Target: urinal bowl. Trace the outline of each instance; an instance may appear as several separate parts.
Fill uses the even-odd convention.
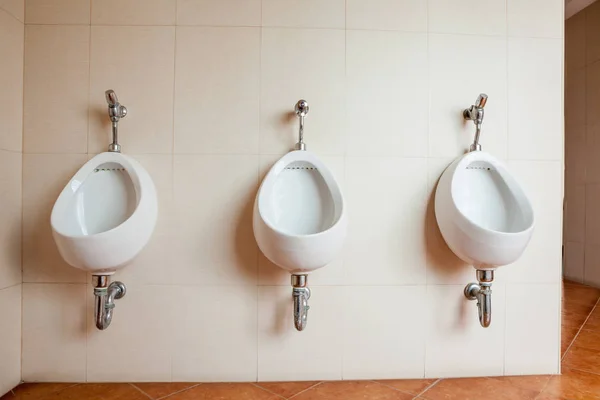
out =
[[[263,253],[270,261],[293,274],[305,274],[329,264],[342,251],[347,229],[347,220],[342,193],[334,177],[327,167],[313,154],[307,151],[293,151],[281,158],[272,168],[263,181],[257,195],[254,207],[253,226],[257,244]]]
[[[449,247],[458,257],[480,270],[487,270],[513,263],[521,256],[528,244],[532,234],[534,225],[534,213],[530,202],[520,186],[502,163],[487,153],[480,151],[473,151],[455,160],[445,171],[439,181],[435,197],[435,214],[441,233]]]
[[[99,154],[86,163],[74,176],[65,187],[59,196],[52,211],[51,220],[53,235],[59,251],[64,260],[74,267],[90,272],[95,275],[109,275],[128,264],[138,255],[149,240],[156,224],[157,216],[157,199],[155,187],[147,171],[133,159],[123,154],[106,152]]]

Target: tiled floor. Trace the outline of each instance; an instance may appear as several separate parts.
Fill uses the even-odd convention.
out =
[[[354,400],[559,400],[600,400],[600,309],[597,305],[600,298],[600,290],[565,281],[563,304],[563,323],[562,342],[563,368],[561,376],[536,376],[489,378],[401,380],[373,381],[311,382],[219,384],[173,383],[68,384],[24,384],[15,389],[0,400],[43,400],[146,400],[150,399],[187,400],[279,400],[283,399],[306,400],[327,400],[331,399]]]

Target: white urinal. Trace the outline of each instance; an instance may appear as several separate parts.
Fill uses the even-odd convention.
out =
[[[307,301],[311,293],[306,286],[307,274],[330,263],[342,250],[347,228],[347,220],[343,195],[335,178],[328,168],[313,153],[306,151],[303,139],[304,117],[308,111],[308,105],[302,99],[295,108],[300,118],[300,141],[297,146],[300,150],[293,151],[285,155],[275,163],[262,182],[255,201],[253,221],[254,234],[258,245],[265,256],[275,264],[291,273],[295,304],[296,328],[302,331],[306,322]]]
[[[491,321],[491,287],[495,268],[515,262],[521,256],[528,244],[532,235],[534,226],[534,212],[531,204],[521,187],[503,163],[481,149],[479,138],[487,96],[482,94],[475,105],[464,112],[464,117],[476,123],[476,136],[470,152],[458,158],[445,170],[437,186],[435,197],[435,214],[441,233],[449,248],[459,257],[477,270],[478,283],[470,283],[465,289],[465,297],[478,301],[479,316],[482,326],[487,327]]]
[[[95,275],[109,275],[131,262],[148,242],[157,220],[157,198],[154,185],[149,175],[140,164],[128,156],[115,152],[105,152],[96,156],[86,163],[71,179],[58,197],[51,214],[51,222],[54,238],[60,253],[67,263],[77,268],[88,271]]]
[[[107,328],[111,322],[115,299],[120,299],[125,295],[126,287],[122,282],[109,282],[110,275],[127,265],[139,254],[150,239],[156,224],[158,211],[156,190],[152,180],[147,171],[136,160],[120,153],[120,146],[117,142],[118,121],[126,115],[127,111],[125,107],[119,104],[115,93],[110,89],[106,94],[113,131],[113,141],[109,146],[109,151],[97,155],[87,162],[70,180],[60,194],[54,205],[51,215],[51,223],[54,239],[61,255],[66,262],[93,275],[96,326],[102,330]]]

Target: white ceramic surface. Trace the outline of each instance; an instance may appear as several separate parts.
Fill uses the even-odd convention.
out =
[[[257,244],[265,256],[275,264],[292,273],[306,273],[324,266],[331,262],[341,251],[347,230],[347,221],[343,196],[338,184],[330,171],[313,153],[306,151],[291,151],[276,162],[263,181],[257,195],[254,207],[253,227]]]
[[[71,266],[98,274],[108,275],[128,264],[143,248],[148,242],[156,224],[157,216],[157,196],[153,182],[146,170],[138,163],[128,156],[118,153],[105,152],[94,157],[83,166],[68,183],[59,196],[52,210],[51,222],[54,239],[61,255]]]
[[[479,269],[492,269],[514,262],[520,257],[527,246],[532,235],[534,224],[534,215],[532,205],[518,183],[502,163],[486,152],[477,151],[468,153],[454,161],[444,172],[438,184],[435,199],[435,214],[441,233],[449,247],[457,256]]]

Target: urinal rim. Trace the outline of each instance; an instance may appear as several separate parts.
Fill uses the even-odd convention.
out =
[[[468,223],[471,227],[483,232],[508,237],[528,234],[535,228],[535,213],[531,201],[523,189],[522,186],[501,161],[485,151],[473,151],[466,154],[456,160],[450,183],[450,196],[453,207],[461,218]],[[490,163],[499,173],[501,177],[514,195],[514,189],[515,187],[520,191],[531,216],[531,220],[525,229],[520,230],[516,232],[508,232],[485,228],[462,212],[455,199],[455,193],[458,189],[456,187],[456,177],[467,168],[465,164],[471,164],[474,161],[484,161]]]
[[[278,160],[271,168],[261,183],[256,199],[257,207],[257,211],[261,219],[267,227],[283,237],[292,238],[314,238],[328,234],[339,226],[345,220],[346,216],[345,201],[343,193],[336,179],[327,166],[312,152],[305,150],[295,150],[287,153]],[[264,190],[264,184],[270,179],[275,179],[275,174],[280,174],[283,169],[294,161],[306,161],[316,166],[319,173],[324,179],[330,192],[336,190],[339,197],[340,214],[334,223],[327,229],[316,233],[308,234],[289,234],[279,229],[264,217],[261,205],[263,202]],[[334,206],[338,207],[337,202]]]
[[[148,176],[148,183],[151,187],[143,187],[142,183],[140,178],[142,174],[147,172],[137,161],[128,156],[118,152],[103,152],[95,156],[85,163],[69,180],[61,192],[53,207],[51,214],[51,226],[53,231],[65,238],[76,239],[82,239],[101,238],[112,234],[121,229],[137,215],[141,208],[142,202],[146,203],[149,194],[153,193],[156,199],[156,191],[152,179]],[[67,233],[57,227],[55,221],[59,218],[56,213],[58,212],[58,205],[64,203],[69,197],[74,195],[77,190],[73,191],[69,188],[74,180],[79,180],[82,184],[89,176],[97,166],[108,162],[113,162],[122,166],[129,176],[133,184],[137,199],[135,209],[128,218],[123,221],[118,225],[108,230],[90,235],[75,235]],[[157,209],[153,214],[157,214]]]

